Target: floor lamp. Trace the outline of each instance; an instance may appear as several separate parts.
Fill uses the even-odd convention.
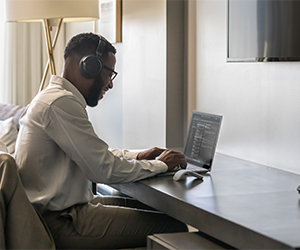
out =
[[[59,35],[62,23],[63,22],[90,21],[99,19],[99,5],[98,0],[6,0],[6,21],[11,22],[43,22],[48,59],[40,87],[40,91],[43,89],[46,77],[50,67],[50,75],[56,74],[56,72],[53,51],[55,47],[57,39]],[[51,35],[51,28],[58,26],[52,42]]]

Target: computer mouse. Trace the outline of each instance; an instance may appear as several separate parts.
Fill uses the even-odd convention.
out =
[[[182,169],[184,170],[180,170],[176,172],[173,176],[173,180],[177,181],[185,179],[186,176],[193,176],[197,178],[202,180],[203,178],[203,176],[198,173],[197,173],[193,171]]]

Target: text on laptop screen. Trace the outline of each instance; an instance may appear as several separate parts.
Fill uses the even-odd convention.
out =
[[[212,163],[218,138],[222,116],[213,115],[202,113],[197,112],[193,112],[193,114],[185,147],[185,155],[187,160],[197,165],[201,165],[204,167],[210,168]]]

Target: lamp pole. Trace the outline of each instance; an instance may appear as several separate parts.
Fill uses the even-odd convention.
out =
[[[51,45],[51,37],[49,21],[48,19],[43,19],[43,23],[45,36],[46,40],[46,44],[48,59],[44,72],[43,77],[41,82],[39,91],[41,91],[44,87],[45,80],[48,73],[49,68],[50,66],[50,71],[51,75],[56,74],[56,72],[54,58],[53,52],[58,38],[61,27],[63,20],[63,18],[60,18],[58,23],[58,27],[53,40],[53,42]]]

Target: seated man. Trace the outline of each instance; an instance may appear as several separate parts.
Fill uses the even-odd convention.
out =
[[[38,94],[27,107],[20,120],[20,129],[16,145],[15,157],[19,168],[19,173],[29,199],[42,214],[51,231],[57,247],[71,249],[80,248],[84,249],[95,248],[120,248],[145,246],[147,234],[187,231],[186,225],[131,199],[106,197],[94,197],[89,188],[89,181],[100,183],[122,183],[135,181],[171,170],[177,165],[186,166],[186,161],[183,154],[176,152],[155,148],[138,153],[131,152],[124,150],[109,150],[108,145],[96,135],[87,115],[86,104],[94,108],[107,91],[113,87],[113,80],[117,74],[114,69],[116,61],[115,55],[116,49],[104,38],[91,33],[84,33],[73,37],[67,44],[64,54],[64,65],[62,77],[53,75],[47,88]]]

